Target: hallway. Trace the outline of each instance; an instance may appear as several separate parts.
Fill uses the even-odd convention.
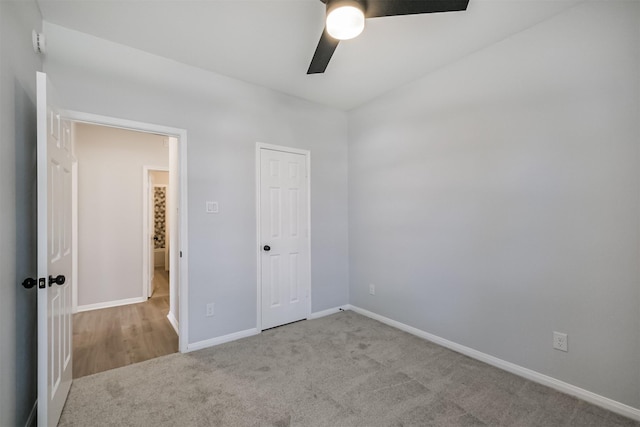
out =
[[[178,336],[166,317],[169,310],[169,290],[168,273],[164,269],[156,268],[154,278],[155,292],[147,302],[84,312],[73,314],[73,379],[112,369],[173,353],[178,352]]]

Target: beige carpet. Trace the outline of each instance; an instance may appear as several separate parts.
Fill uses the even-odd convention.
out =
[[[322,319],[300,322],[267,331],[257,336],[187,354],[175,354],[75,380],[61,418],[60,426],[413,426],[561,426],[640,426],[638,423],[466,357],[352,312],[343,312]]]

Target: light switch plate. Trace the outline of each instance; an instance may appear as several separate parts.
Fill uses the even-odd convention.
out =
[[[206,204],[206,213],[218,213],[219,211],[219,207],[218,202],[212,201],[207,201]]]

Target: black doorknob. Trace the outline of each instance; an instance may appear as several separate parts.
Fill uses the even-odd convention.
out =
[[[22,282],[22,286],[26,288],[26,289],[30,289],[34,287],[37,283],[37,282],[35,279],[31,278],[27,278]]]
[[[266,245],[263,247],[264,251],[270,251],[270,249],[271,249],[269,245]]]
[[[64,275],[58,275],[58,276],[54,278],[54,277],[50,275],[49,278],[49,286],[52,286],[54,283],[58,285],[62,285],[65,283],[66,279]]]

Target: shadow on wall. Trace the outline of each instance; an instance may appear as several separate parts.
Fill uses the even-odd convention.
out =
[[[37,287],[27,290],[20,285],[25,277],[37,277],[37,128],[36,105],[27,92],[16,79],[14,87],[15,97],[14,101],[16,122],[15,127],[15,160],[16,250],[16,272],[17,286],[15,306],[15,351],[16,357],[15,380],[15,394],[17,406],[16,420],[26,420],[29,416],[29,412],[37,397]]]

